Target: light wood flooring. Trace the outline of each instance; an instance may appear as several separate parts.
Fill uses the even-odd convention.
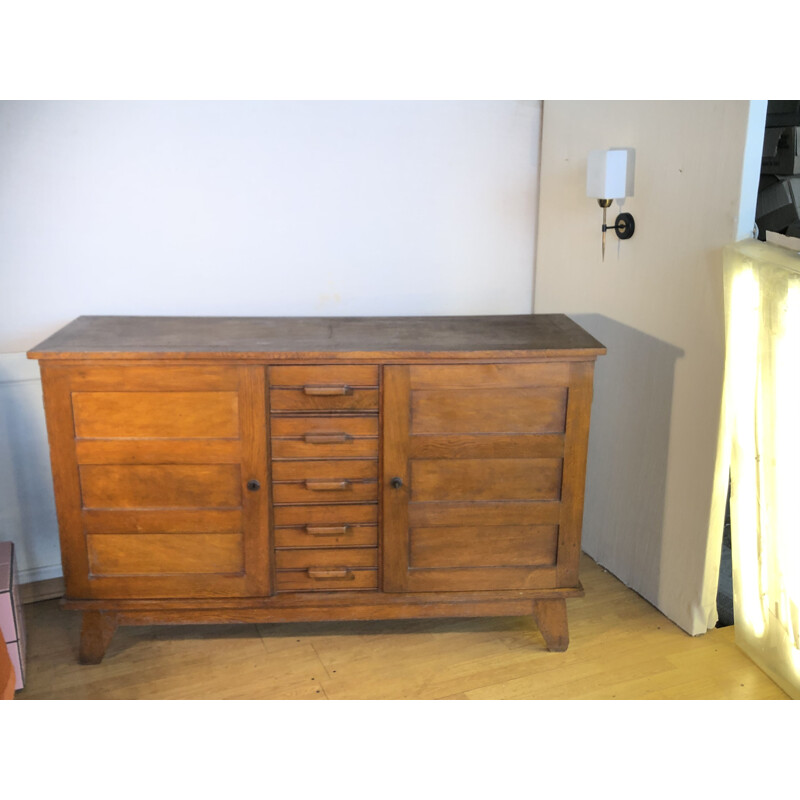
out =
[[[122,627],[116,632],[102,665],[80,666],[77,661],[80,620],[78,613],[61,611],[55,599],[25,606],[28,641],[27,687],[16,694],[17,699],[678,699],[788,699],[786,694],[735,646],[733,627],[717,629],[697,638],[687,635],[646,601],[584,555],[580,574],[587,596],[568,601],[571,642],[566,653],[549,653],[531,618],[504,618],[244,625]]]

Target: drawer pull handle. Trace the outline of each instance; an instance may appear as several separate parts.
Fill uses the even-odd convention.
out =
[[[307,571],[308,576],[313,579],[328,579],[351,580],[355,578],[354,574],[350,569],[346,568],[321,569],[315,568],[308,568]]]
[[[315,536],[330,536],[343,535],[347,534],[350,526],[346,525],[336,526],[314,526],[306,525],[306,533]]]
[[[306,395],[313,396],[338,396],[351,395],[353,391],[351,387],[346,385],[335,386],[325,385],[307,385],[303,387],[303,391]]]
[[[305,485],[308,490],[317,491],[339,491],[348,489],[350,485],[349,480],[331,481],[318,481],[306,480]]]
[[[344,433],[332,433],[326,434],[305,434],[304,439],[305,443],[318,444],[334,444],[345,443],[351,439],[352,437]]]

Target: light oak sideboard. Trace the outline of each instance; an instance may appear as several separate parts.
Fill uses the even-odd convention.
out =
[[[98,664],[117,625],[340,620],[532,614],[550,650],[564,650],[569,642],[565,599],[583,595],[578,573],[594,362],[605,347],[565,315],[349,318],[80,317],[28,353],[40,361],[66,589],[63,607],[83,612],[79,660]]]

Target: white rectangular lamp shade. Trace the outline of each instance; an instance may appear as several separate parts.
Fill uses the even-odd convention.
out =
[[[621,199],[634,196],[634,178],[635,152],[634,148],[615,148],[608,150],[589,151],[587,169],[587,197],[602,199]]]

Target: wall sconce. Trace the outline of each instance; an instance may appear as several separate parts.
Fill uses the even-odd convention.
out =
[[[631,148],[613,148],[608,150],[597,150],[589,152],[587,168],[587,196],[597,199],[598,203],[603,209],[602,242],[602,257],[604,262],[606,230],[614,230],[620,240],[632,238],[635,228],[633,216],[629,213],[619,213],[613,226],[606,226],[606,210],[616,198],[620,206],[625,198],[634,196],[634,186],[635,149]]]

